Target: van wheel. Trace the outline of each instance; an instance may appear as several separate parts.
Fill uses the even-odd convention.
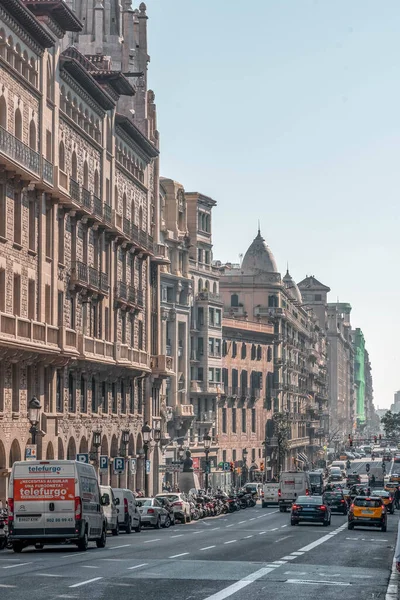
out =
[[[348,530],[353,530],[354,528],[354,524],[350,523],[348,523]]]
[[[80,551],[87,551],[89,543],[88,534],[87,528],[86,530],[85,528],[85,532],[83,537],[79,539],[77,546]]]
[[[97,548],[104,548],[106,545],[106,541],[107,537],[106,536],[106,531],[107,530],[103,529],[102,534],[100,538],[96,540],[96,544]]]
[[[132,533],[132,524],[130,516],[129,519],[128,524],[125,529],[126,533]]]
[[[284,512],[284,509],[281,505],[279,508],[279,512],[282,512],[280,513]]]
[[[267,508],[268,506],[268,504],[263,502],[262,503],[262,508]]]
[[[13,546],[12,547],[14,552],[17,553],[21,553],[23,549],[23,543],[21,542],[13,542]]]
[[[112,535],[114,536],[118,536],[119,534],[119,524],[117,520],[116,526],[113,530],[112,528]]]

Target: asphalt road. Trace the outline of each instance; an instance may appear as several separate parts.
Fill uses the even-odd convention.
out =
[[[340,599],[385,600],[391,570],[399,512],[389,516],[387,533],[367,528],[348,531],[346,517],[333,514],[331,527],[309,524],[290,527],[290,513],[280,513],[274,508],[262,509],[259,505],[255,508],[164,530],[145,530],[141,533],[108,538],[106,549],[97,549],[92,543],[88,552],[80,552],[74,547],[65,546],[36,550],[28,548],[18,555],[10,551],[0,551],[0,600],[51,600],[59,598],[109,600],[133,599],[164,600],[248,600],[271,598],[275,600],[308,599],[317,595],[326,600]],[[365,470],[365,466],[354,463],[355,469]]]

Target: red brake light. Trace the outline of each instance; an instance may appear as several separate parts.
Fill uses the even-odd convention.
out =
[[[14,500],[13,498],[9,498],[8,501],[8,522],[10,522],[14,520]]]
[[[305,495],[309,495],[309,491],[307,488],[305,493],[307,494]]]
[[[278,489],[278,497],[282,496],[281,495],[281,489]]]
[[[75,497],[75,520],[81,520],[82,516],[82,502],[80,497],[78,496],[79,497]]]
[[[322,510],[326,510],[327,507],[325,505],[321,505],[320,508]]]
[[[124,498],[124,513],[128,513],[128,502],[127,498]]]
[[[343,499],[339,502],[344,503],[345,503],[345,500]]]
[[[147,510],[148,514],[154,514],[155,510],[154,512],[154,509],[150,508]]]
[[[296,510],[300,508],[300,506],[296,504],[293,504],[292,507],[292,509]]]
[[[174,501],[173,506],[177,506],[181,507],[183,506],[182,502],[175,502]]]
[[[354,503],[352,503],[350,507],[350,510],[353,510],[354,508]]]

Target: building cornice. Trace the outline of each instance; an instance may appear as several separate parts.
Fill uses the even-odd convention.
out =
[[[64,54],[60,56],[60,76],[63,72],[67,71],[72,78],[76,80],[79,84],[97,104],[100,107],[105,111],[113,109],[115,106],[115,102],[103,89],[76,58],[72,58]]]
[[[81,87],[75,79],[64,69],[60,69],[60,78],[71,87],[71,89],[75,91],[96,113],[99,117],[104,118],[105,112],[102,108],[96,101],[85,89]]]
[[[42,56],[45,48],[54,46],[55,40],[48,35],[49,42],[51,38],[52,43],[46,44],[41,43],[34,34],[33,32],[17,19],[15,14],[11,15],[5,8],[8,4],[12,5],[12,2],[8,1],[0,4],[0,21],[9,26],[21,40],[29,46],[34,52],[40,56]],[[28,16],[39,25],[32,15],[26,11]]]
[[[121,114],[117,113],[115,119],[116,124],[120,130],[124,131],[131,141],[131,143],[134,142],[137,147],[140,148],[147,158],[147,162],[159,156],[159,150],[150,142],[146,136],[144,136],[131,119]]]

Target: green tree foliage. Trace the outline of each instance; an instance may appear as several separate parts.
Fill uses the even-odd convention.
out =
[[[385,415],[381,418],[381,422],[384,428],[386,437],[391,438],[400,437],[400,413],[392,413],[391,411],[387,411]]]

